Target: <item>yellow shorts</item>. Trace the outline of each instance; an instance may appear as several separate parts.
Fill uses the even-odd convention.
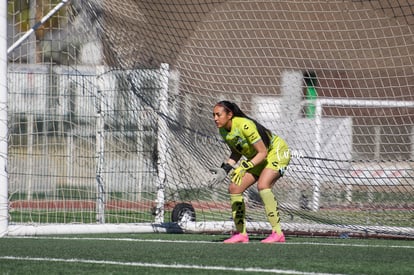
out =
[[[286,142],[281,138],[277,136],[273,136],[272,143],[268,152],[266,159],[261,164],[254,167],[248,171],[250,173],[258,177],[264,168],[269,168],[278,172],[283,176],[285,172],[290,161],[291,156],[289,148]]]

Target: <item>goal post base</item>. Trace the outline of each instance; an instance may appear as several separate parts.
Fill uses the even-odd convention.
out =
[[[108,224],[38,224],[34,225],[18,224],[10,224],[7,231],[6,236],[32,236],[55,235],[94,234],[99,234],[148,233],[163,233],[214,234],[227,234],[234,231],[234,225],[232,221],[224,221],[196,222],[188,221],[182,223],[170,222],[166,223]],[[282,228],[286,235],[295,236],[310,236],[314,237],[318,236],[348,238],[352,237],[365,238],[387,238],[412,239],[414,235],[414,228],[406,227],[396,227],[335,225],[329,225],[298,223],[282,223]],[[247,231],[251,234],[267,234],[271,232],[271,228],[267,222],[247,222]]]
[[[370,238],[398,238],[411,239],[414,235],[414,228],[409,227],[373,226],[349,225],[337,225],[301,223],[282,223],[282,228],[286,235],[303,236],[317,236],[334,237],[347,238],[351,237]],[[213,233],[220,234],[234,232],[234,223],[231,221],[224,221],[222,222],[187,222],[180,225],[185,233]],[[247,231],[252,234],[267,234],[271,232],[271,228],[269,224],[265,222],[247,222]]]
[[[106,234],[110,233],[114,234],[123,233],[182,233],[183,231],[181,227],[176,223],[145,223],[129,224],[125,223],[123,224],[42,224],[34,225],[10,224],[8,228],[7,236],[29,236],[52,235],[90,234]]]

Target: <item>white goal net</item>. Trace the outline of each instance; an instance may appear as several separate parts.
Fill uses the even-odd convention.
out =
[[[151,1],[79,1],[20,1],[9,0],[7,4],[7,48],[32,30],[31,34],[7,54],[7,90],[7,190],[1,189],[0,226],[0,235],[52,234],[100,232],[226,232],[233,231],[227,181],[211,186],[209,168],[219,166],[229,155],[229,150],[221,140],[212,118],[212,108],[219,100],[230,100],[288,142],[292,156],[286,175],[273,186],[280,210],[282,227],[286,234],[305,234],[333,236],[386,236],[414,238],[414,1],[357,1],[253,0]],[[252,186],[245,194],[248,231],[260,233],[270,230],[256,186]],[[62,2],[62,6],[46,21],[42,18]]]

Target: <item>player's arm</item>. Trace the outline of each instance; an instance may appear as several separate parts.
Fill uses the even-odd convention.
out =
[[[257,131],[256,127],[252,127],[246,124],[243,128],[245,131],[245,135],[253,147],[256,151],[255,155],[252,159],[248,160],[243,160],[238,167],[234,170],[231,178],[233,183],[240,186],[242,182],[242,179],[248,170],[263,162],[267,156],[267,148],[264,143]]]
[[[227,159],[227,163],[231,165],[232,166],[233,166],[240,160],[241,156],[242,155],[232,150],[231,155],[230,154],[228,161]]]
[[[257,152],[257,154],[249,161],[255,166],[261,163],[266,159],[268,151],[262,139],[259,140],[253,144],[253,146]]]
[[[232,150],[230,155],[227,161],[223,162],[223,163],[221,166],[222,170],[223,168],[227,174],[233,169],[235,165],[240,159],[242,155],[233,150]]]
[[[268,150],[260,135],[260,134],[256,126],[253,121],[246,121],[242,128],[243,133],[247,140],[255,150],[256,151],[256,155],[248,161],[250,167],[253,167],[261,163],[266,159]]]

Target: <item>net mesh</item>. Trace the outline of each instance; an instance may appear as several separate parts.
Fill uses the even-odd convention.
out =
[[[291,149],[292,159],[286,175],[274,185],[284,230],[295,232],[340,232],[348,234],[380,234],[413,236],[414,180],[414,98],[412,92],[414,81],[413,1],[212,1],[97,1],[72,1],[18,48],[9,55],[9,196],[12,222],[37,223],[103,223],[138,222],[195,220],[204,224],[218,222],[216,230],[227,231],[223,225],[231,219],[227,181],[211,186],[209,168],[221,165],[230,152],[219,136],[212,117],[212,108],[218,100],[234,101],[247,113],[287,141]],[[59,1],[38,1],[41,11],[17,1],[8,1],[9,43],[16,41],[39,16],[52,8]],[[260,224],[254,230],[269,230],[258,191],[254,186],[245,192],[248,222]],[[195,215],[185,216],[186,210],[195,210]]]

